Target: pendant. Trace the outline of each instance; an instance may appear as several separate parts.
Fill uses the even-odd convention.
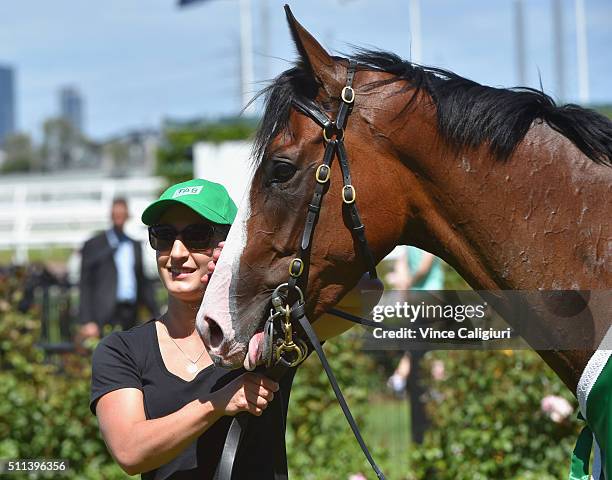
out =
[[[198,370],[198,369],[197,365],[192,363],[186,367],[187,371],[192,374],[196,373]]]

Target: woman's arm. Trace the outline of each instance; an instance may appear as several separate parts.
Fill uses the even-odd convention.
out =
[[[111,454],[124,471],[130,475],[149,471],[169,462],[220,418],[225,415],[232,416],[239,412],[244,411],[259,416],[274,397],[274,392],[278,390],[278,384],[258,374],[248,373],[238,377],[223,388],[201,399],[194,400],[172,414],[155,419],[146,420],[142,392],[135,388],[122,388],[103,395],[96,404],[96,411],[102,435]]]

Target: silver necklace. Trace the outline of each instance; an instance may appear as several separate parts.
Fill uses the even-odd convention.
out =
[[[183,350],[173,338],[170,334],[168,329],[166,325],[162,322],[168,334],[168,336],[181,352],[190,363],[190,364],[186,366],[186,369],[189,373],[194,374],[199,370],[197,363],[200,359],[206,350],[206,348],[203,350],[195,361],[191,360],[191,359]]]

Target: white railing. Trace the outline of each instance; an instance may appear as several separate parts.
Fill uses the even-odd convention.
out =
[[[120,196],[127,198],[132,217],[125,227],[131,237],[143,241],[147,239],[146,227],[140,222],[140,216],[145,207],[157,197],[165,185],[162,177],[140,177],[108,178],[99,172],[71,174],[63,172],[51,175],[0,175],[0,251],[14,251],[13,259],[14,263],[27,263],[29,250],[56,247],[73,248],[76,252],[93,233],[107,228],[110,224],[110,208],[113,198]],[[199,143],[194,146],[194,176],[219,182],[226,186],[234,200],[239,204],[248,185],[251,172],[249,157],[251,146],[248,142],[227,142],[220,145]],[[156,268],[154,255],[145,248],[145,264],[148,270],[154,274]]]
[[[159,177],[138,177],[112,178],[104,177],[96,172],[91,174],[31,175],[14,176],[10,175],[0,176],[0,250],[14,250],[14,262],[23,263],[27,261],[29,250],[51,247],[80,248],[83,242],[95,232],[108,228],[110,221],[110,208],[113,198],[121,196],[128,201],[131,217],[126,226],[127,232],[134,238],[142,240],[146,239],[146,229],[140,221],[140,216],[145,207],[157,197],[164,186],[164,180]]]

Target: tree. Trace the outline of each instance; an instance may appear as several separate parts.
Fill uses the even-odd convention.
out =
[[[70,122],[62,118],[50,118],[44,122],[43,129],[43,138],[42,153],[45,170],[52,170],[69,168],[75,163],[86,142],[81,133],[76,130]]]
[[[609,105],[603,105],[597,106],[596,105],[595,110],[604,115],[605,115],[611,119],[612,119],[612,105],[607,104]]]
[[[202,141],[221,143],[225,141],[244,140],[252,137],[256,129],[256,123],[252,119],[230,118],[215,122],[201,121],[186,122],[182,123],[167,122],[163,130],[163,138],[162,143],[157,153],[157,174],[165,177],[172,184],[192,178],[193,172],[193,165],[192,148],[195,143]]]
[[[3,173],[16,172],[25,172],[38,169],[40,166],[39,162],[40,158],[32,145],[32,141],[29,135],[24,133],[16,133],[8,136],[5,141],[4,146],[5,155],[1,170]]]

